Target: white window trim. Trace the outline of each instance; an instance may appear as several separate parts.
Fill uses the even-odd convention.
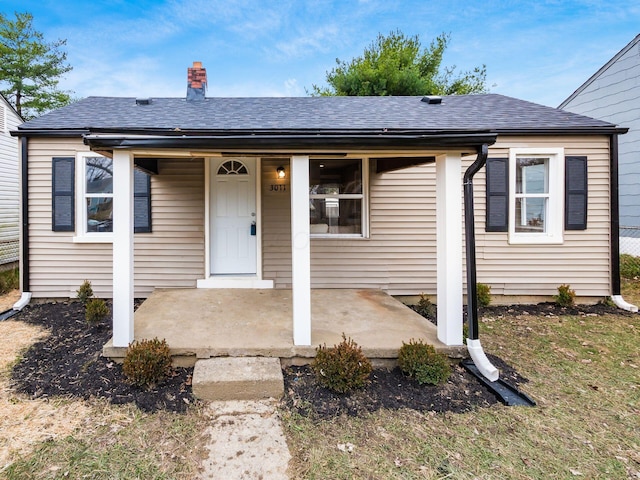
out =
[[[87,216],[85,200],[86,196],[86,158],[95,157],[103,157],[95,152],[78,152],[76,155],[76,176],[75,195],[76,199],[75,210],[76,234],[73,238],[73,243],[113,243],[113,232],[89,232],[86,230],[87,222]]]
[[[563,244],[564,194],[564,148],[511,148],[509,154],[509,244]],[[549,157],[549,166],[548,179],[549,185],[548,202],[545,222],[547,231],[538,233],[520,232],[515,232],[516,198],[516,160],[518,156]]]
[[[361,227],[362,233],[358,234],[344,234],[336,233],[332,234],[318,233],[311,233],[309,238],[316,239],[365,239],[369,238],[369,179],[370,175],[369,166],[369,157],[363,157],[359,158],[352,158],[355,160],[361,160],[362,164],[362,194],[344,194],[332,195],[331,198],[342,199],[362,199],[361,216]],[[309,194],[309,199],[326,198],[326,195],[313,195]],[[311,160],[316,160],[312,158]],[[330,159],[325,159],[329,161]]]

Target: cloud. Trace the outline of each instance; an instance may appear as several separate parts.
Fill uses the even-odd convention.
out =
[[[326,25],[318,28],[313,31],[305,30],[298,31],[298,36],[276,43],[273,50],[269,52],[281,60],[296,58],[302,58],[311,56],[318,52],[326,53],[332,50],[337,44],[341,43],[341,29],[336,25]]]
[[[186,90],[186,70],[179,72],[183,77],[183,82],[172,76],[167,76],[166,68],[157,58],[142,56],[135,56],[128,60],[119,62],[116,69],[109,62],[103,63],[102,59],[91,56],[82,56],[77,59],[74,68],[61,83],[61,88],[75,91],[77,96],[121,96],[142,97],[153,96],[157,97],[166,96],[182,96]]]

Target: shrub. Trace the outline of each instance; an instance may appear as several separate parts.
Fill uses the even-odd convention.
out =
[[[562,307],[566,307],[574,305],[575,301],[576,294],[574,290],[570,289],[570,285],[566,284],[558,286],[558,294],[554,296],[555,303]]]
[[[171,371],[171,359],[170,350],[166,340],[159,340],[155,338],[152,340],[144,340],[132,342],[127,349],[123,364],[123,373],[131,384],[141,387],[150,387],[159,383],[169,375]]]
[[[621,277],[627,279],[634,279],[640,277],[640,257],[633,256],[628,254],[621,254],[620,257],[620,265],[619,263]]]
[[[409,377],[413,378],[421,384],[429,384],[436,385],[444,382],[449,378],[451,371],[451,367],[448,358],[444,355],[436,352],[433,346],[422,343],[422,340],[415,341],[413,339],[407,344],[403,342],[398,355],[398,364],[403,373]]]
[[[598,304],[608,307],[612,307],[615,308],[616,306],[615,302],[613,300],[610,296],[606,296],[608,297],[605,297],[598,302]]]
[[[77,298],[83,305],[87,305],[88,301],[93,297],[93,292],[91,282],[87,280],[84,280],[80,287],[76,292],[77,294]]]
[[[85,307],[85,319],[89,325],[94,325],[99,323],[105,319],[110,313],[109,309],[106,303],[103,299],[89,299]]]
[[[426,295],[422,293],[418,302],[414,307],[414,310],[422,316],[426,318],[430,318],[435,316],[435,307]]]
[[[371,361],[365,357],[360,347],[351,339],[347,339],[342,333],[343,342],[331,348],[327,348],[326,344],[316,349],[316,356],[311,366],[319,383],[329,389],[339,393],[346,393],[365,386],[372,371]]]
[[[486,307],[490,305],[491,301],[491,288],[489,285],[481,283],[477,283],[476,287],[477,293],[477,299],[479,307]]]
[[[3,295],[15,289],[19,289],[19,271],[16,267],[15,268],[0,272],[0,295]]]

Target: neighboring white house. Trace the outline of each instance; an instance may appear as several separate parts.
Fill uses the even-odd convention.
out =
[[[565,100],[560,104],[559,108],[572,112],[596,118],[629,128],[628,133],[619,137],[619,188],[621,249],[625,251],[625,245],[631,245],[624,236],[640,238],[640,33]],[[626,252],[640,255],[640,244],[636,252]]]
[[[0,270],[6,265],[17,262],[19,258],[19,232],[20,178],[18,147],[18,140],[9,133],[20,125],[23,121],[6,99],[0,95]]]

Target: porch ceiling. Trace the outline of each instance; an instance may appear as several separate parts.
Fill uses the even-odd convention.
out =
[[[394,298],[379,290],[319,289],[311,290],[312,332],[312,346],[294,346],[292,327],[292,290],[271,289],[158,289],[135,312],[135,340],[165,337],[174,355],[195,358],[207,358],[217,356],[269,356],[283,358],[314,358],[316,346],[325,343],[329,346],[339,343],[343,332],[361,346],[366,356],[375,359],[395,359],[402,342],[420,338],[442,351],[457,352],[460,347],[447,347],[438,340],[435,326]],[[123,356],[125,350],[112,347],[109,343],[104,350],[104,355],[116,358]]]

